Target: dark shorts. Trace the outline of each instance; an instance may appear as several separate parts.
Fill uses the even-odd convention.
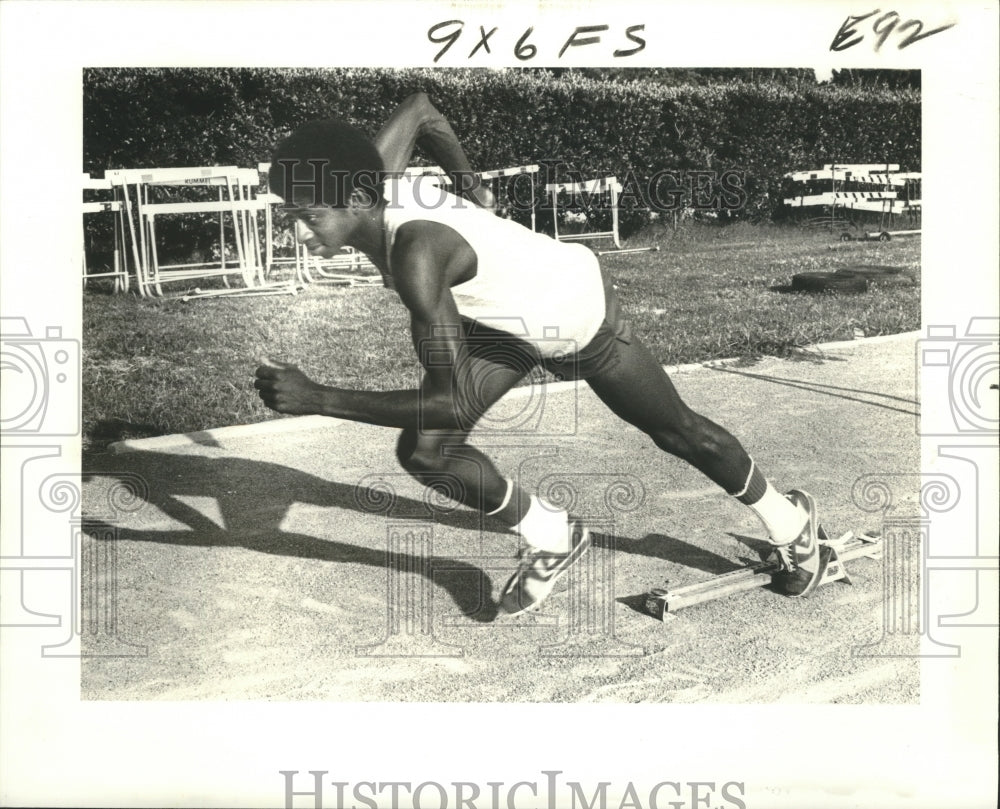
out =
[[[616,307],[610,307],[598,331],[589,343],[577,352],[543,357],[536,346],[509,333],[486,326],[475,321],[463,318],[463,330],[468,352],[471,356],[527,373],[534,367],[539,366],[550,372],[557,381],[585,379],[614,368],[619,363],[621,346],[630,344],[634,338],[631,325],[619,315]]]

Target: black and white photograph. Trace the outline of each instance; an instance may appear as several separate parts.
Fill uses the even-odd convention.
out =
[[[3,301],[2,802],[21,806],[542,807],[987,807],[995,796],[998,431],[997,11],[966,3],[869,9],[838,1],[798,9],[778,4],[479,4],[312,2],[4,3],[2,52]],[[51,62],[29,68],[15,56],[47,40]]]
[[[84,73],[84,155],[91,182],[111,187],[112,231],[91,230],[94,276],[84,293],[84,520],[99,573],[83,592],[104,593],[115,576],[117,655],[100,655],[101,634],[83,665],[84,698],[611,702],[768,702],[781,697],[847,703],[919,702],[918,634],[881,624],[885,543],[906,558],[918,536],[882,536],[882,509],[917,506],[919,462],[911,353],[920,324],[921,150],[920,71],[845,70],[820,78],[813,69],[90,69]],[[98,514],[115,494],[136,497],[128,516]],[[898,568],[903,593],[916,587],[917,569]],[[873,468],[902,473],[887,492]],[[916,621],[915,603],[900,605],[899,622]]]

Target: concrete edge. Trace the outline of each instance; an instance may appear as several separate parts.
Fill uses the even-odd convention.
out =
[[[331,427],[351,423],[345,420],[315,415],[277,418],[267,421],[242,425],[235,425],[188,433],[172,434],[147,438],[125,440],[110,444],[108,448],[109,452],[119,454],[134,451],[152,451],[186,445],[199,445],[210,446],[218,444],[225,440],[232,440],[261,435],[276,435],[284,433]]]
[[[336,418],[312,415],[306,416],[278,418],[252,424],[228,426],[201,431],[127,440],[113,443],[108,448],[111,453],[118,454],[134,451],[152,451],[186,445],[216,445],[225,440],[236,440],[261,435],[270,435],[342,426],[353,422]],[[796,349],[801,353],[821,353],[893,342],[920,339],[921,331],[904,333],[811,345]],[[669,375],[682,374],[740,362],[741,358],[728,358],[673,366],[662,366]],[[546,395],[575,389],[579,383],[572,381],[550,383],[546,385]],[[533,394],[531,386],[512,389],[505,398],[515,399]]]
[[[923,334],[920,330],[890,335],[885,335],[842,341],[825,343],[802,347],[796,350],[800,352],[819,351],[817,352],[847,349],[867,345],[876,345],[885,343],[920,339]]]

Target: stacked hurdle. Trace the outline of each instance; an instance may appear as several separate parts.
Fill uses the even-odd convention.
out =
[[[120,192],[130,220],[130,231],[133,236],[133,248],[136,252],[137,286],[142,296],[164,296],[163,284],[223,276],[226,283],[233,270],[227,267],[225,214],[229,212],[238,255],[239,270],[245,281],[249,280],[245,259],[245,242],[240,231],[241,218],[237,198],[239,186],[236,167],[207,167],[199,168],[143,169],[109,171],[105,175]],[[220,261],[218,267],[204,263],[177,265],[161,264],[156,239],[156,217],[162,215],[207,213],[218,212]],[[164,203],[155,201],[154,188],[213,187],[219,192],[217,201],[191,201]],[[136,217],[132,222],[133,209]]]
[[[595,241],[611,239],[615,250],[597,250],[597,255],[619,254],[655,251],[659,247],[622,248],[619,232],[619,196],[623,188],[615,176],[609,176],[585,181],[546,184],[545,189],[552,211],[554,237],[560,241]],[[596,209],[596,201],[605,197],[611,214],[611,230],[595,230],[588,227]],[[582,227],[576,232],[560,232],[560,220],[575,207]],[[574,204],[568,205],[563,201],[568,195]]]
[[[185,300],[203,297],[293,294],[308,284],[381,285],[382,279],[366,256],[348,247],[332,259],[311,256],[295,236],[278,226],[273,210],[282,200],[267,190],[268,163],[259,163],[255,170],[226,166],[107,170],[104,180],[93,180],[84,174],[84,190],[110,190],[114,192],[114,200],[84,203],[84,214],[105,211],[115,213],[115,270],[105,273],[87,273],[84,250],[84,278],[114,277],[114,291],[128,291],[131,263],[138,292],[143,297],[181,297]],[[551,197],[556,240],[578,241],[610,238],[616,249],[597,254],[636,252],[657,248],[622,249],[618,231],[620,183],[613,176],[588,181],[545,185],[545,192]],[[217,214],[217,260],[165,264],[157,239],[157,223],[165,216]],[[529,210],[531,230],[537,231],[537,176],[541,167],[533,164],[477,172],[473,175],[490,190],[496,203],[494,213],[509,218],[514,210]],[[559,195],[585,197],[584,206],[593,205],[598,197],[607,196],[612,219],[610,231],[560,232]],[[439,166],[406,168],[404,178],[429,177],[444,187],[453,184]],[[203,289],[193,284],[210,278],[220,281],[223,288]],[[291,236],[291,250],[282,250],[281,238]],[[168,295],[168,289],[185,288],[179,295]]]
[[[125,240],[124,211],[121,201],[116,199],[96,201],[84,200],[82,204],[82,214],[109,212],[114,214],[114,225],[113,270],[109,272],[92,273],[88,270],[85,231],[82,218],[81,221],[81,240],[83,283],[85,287],[89,279],[104,278],[113,278],[114,292],[126,292],[129,286],[129,277],[127,265],[127,248]],[[112,183],[109,179],[99,180],[92,178],[85,172],[82,177],[82,188],[84,192],[96,191],[113,192]]]
[[[919,192],[922,176],[920,172],[900,172],[898,164],[883,163],[879,164],[825,164],[822,169],[792,172],[783,175],[785,180],[797,187],[794,196],[784,198],[782,203],[793,208],[826,207],[831,211],[826,219],[832,227],[837,224],[836,212],[840,209],[850,212],[861,211],[881,214],[879,231],[866,233],[863,238],[888,238],[886,228],[891,226],[894,214],[906,214],[912,216],[920,212],[922,205]],[[894,231],[896,235],[919,234],[919,230]]]
[[[257,235],[257,213],[262,205],[254,198],[253,190],[258,182],[256,172],[226,166],[185,168],[109,170],[106,175],[125,213],[131,238],[137,288],[143,297],[167,297],[164,287],[168,284],[187,284],[188,288],[183,294],[184,298],[231,295],[287,294],[296,292],[295,286],[268,284],[265,279]],[[157,216],[218,214],[218,261],[205,261],[182,264],[165,264],[160,259],[156,228]],[[155,190],[165,188],[181,195],[195,187],[217,190],[216,199],[187,199],[165,202],[158,200]],[[202,290],[198,287],[190,288],[192,282],[213,278],[221,279],[225,289]],[[227,257],[227,225],[232,234],[235,262]]]

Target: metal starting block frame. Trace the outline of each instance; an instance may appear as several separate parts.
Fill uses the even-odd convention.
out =
[[[680,609],[770,584],[780,566],[769,557],[760,563],[722,574],[693,584],[671,589],[655,588],[646,595],[646,612],[663,621],[671,620]],[[816,589],[832,582],[840,580],[851,583],[844,563],[859,558],[882,559],[883,538],[866,534],[856,535],[850,531],[836,539],[830,539],[820,527],[819,532],[821,563],[825,565]]]

